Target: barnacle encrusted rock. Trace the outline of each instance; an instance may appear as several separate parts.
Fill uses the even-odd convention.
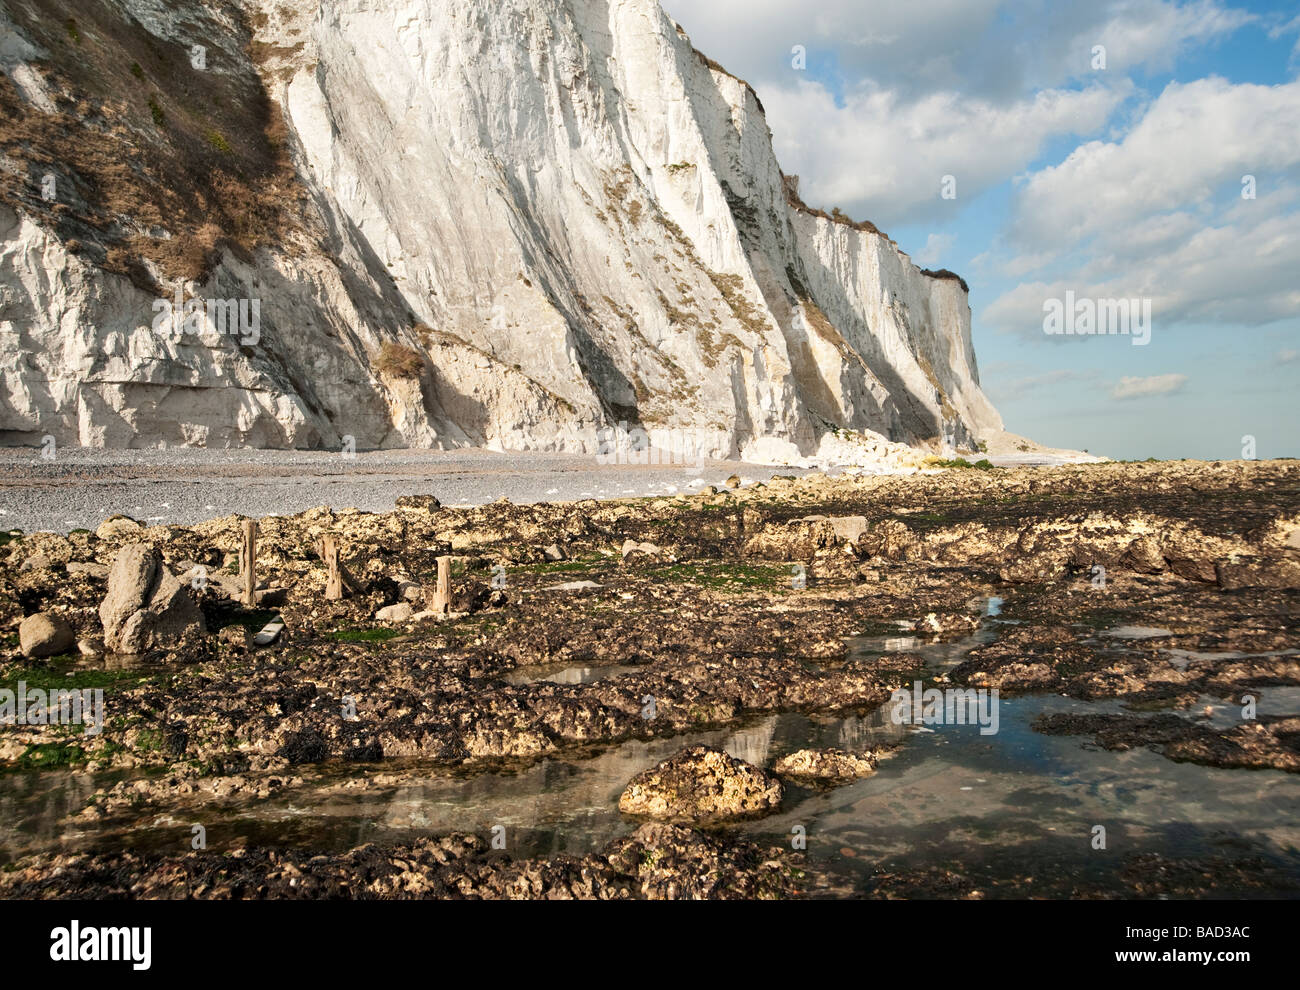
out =
[[[620,797],[619,808],[623,813],[672,822],[703,822],[754,816],[770,812],[779,806],[782,798],[782,786],[779,780],[765,771],[711,747],[697,746],[682,751],[634,777]]]
[[[837,749],[818,750],[802,749],[781,757],[773,766],[773,771],[783,777],[804,781],[838,784],[869,776],[876,771],[877,759],[874,753],[856,754]]]

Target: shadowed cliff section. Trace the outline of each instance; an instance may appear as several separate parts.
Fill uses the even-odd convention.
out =
[[[13,167],[0,175],[0,200],[35,215],[75,253],[151,292],[160,289],[145,260],[165,279],[204,280],[225,248],[245,259],[261,245],[289,246],[292,231],[304,228],[301,206],[306,197],[286,149],[284,123],[244,50],[250,38],[238,6],[222,5],[220,19],[200,4],[185,6],[183,33],[203,48],[202,57],[180,42],[167,43],[146,29],[128,10],[109,0],[44,0],[38,7],[13,1],[7,5],[12,22],[39,53],[29,64],[42,78],[55,112],[33,112],[8,75],[0,77],[0,147]],[[55,177],[55,194],[47,200],[41,187],[46,175]]]

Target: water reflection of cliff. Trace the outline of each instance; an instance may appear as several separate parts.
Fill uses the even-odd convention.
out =
[[[609,749],[590,759],[573,762],[546,761],[513,774],[483,774],[467,779],[417,779],[389,794],[375,824],[384,829],[438,832],[456,829],[490,836],[493,825],[505,826],[508,850],[514,854],[585,853],[631,831],[636,825],[617,812],[618,797],[633,776],[690,744],[702,743],[719,747],[736,757],[761,766],[767,763],[779,722],[775,715],[743,728],[705,733],[690,737],[629,742]]]
[[[506,827],[509,850],[515,853],[584,853],[631,831],[636,824],[617,812],[618,797],[634,775],[691,744],[713,745],[753,765],[768,766],[783,753],[810,746],[860,750],[879,745],[887,738],[898,736],[900,729],[889,724],[882,710],[863,717],[813,719],[795,714],[769,716],[744,727],[652,741],[632,741],[610,749],[590,759],[571,763],[547,761],[514,774],[486,774],[467,779],[418,779],[389,792],[375,815],[376,826],[384,830],[413,830],[435,832],[457,829],[489,835],[494,824]]]

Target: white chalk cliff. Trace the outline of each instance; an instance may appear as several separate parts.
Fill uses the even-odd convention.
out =
[[[304,206],[325,241],[263,246],[242,260],[229,252],[193,296],[258,299],[260,322],[255,343],[220,334],[172,339],[153,330],[155,295],[95,265],[22,209],[0,208],[0,441],[123,447],[177,445],[338,448],[349,435],[359,448],[460,446],[596,452],[600,429],[617,423],[715,432],[724,438],[716,452],[765,460],[811,453],[836,430],[865,431],[911,445],[949,443],[966,450],[1003,428],[978,382],[966,288],[957,277],[926,275],[886,236],[803,209],[779,167],[760,100],[750,88],[701,56],[655,0],[253,0],[241,3],[113,0],[161,44],[188,48],[201,21],[213,71],[257,45],[262,83],[283,114]],[[35,115],[54,110],[29,62],[41,52],[10,25],[0,64]],[[376,370],[375,357],[390,340],[419,353],[424,370],[404,378]]]

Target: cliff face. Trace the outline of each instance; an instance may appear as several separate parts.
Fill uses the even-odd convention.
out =
[[[313,3],[91,0],[46,17],[6,0],[3,143],[9,181],[0,190],[0,440],[122,446],[188,443],[227,446],[449,446],[464,444],[596,452],[602,429],[618,423],[707,434],[714,453],[766,458],[811,454],[833,429],[872,431],[908,445],[945,440],[962,447],[1002,429],[978,383],[964,284],[923,273],[883,234],[808,211],[779,169],[759,99],[747,85],[706,60],[653,0],[361,0]],[[168,321],[166,303],[183,283],[181,301],[244,300],[245,322],[227,327]],[[80,129],[144,163],[117,173],[80,150],[50,150]],[[118,65],[131,67],[122,92],[100,92]],[[54,171],[59,194],[51,201],[39,185]],[[178,187],[197,173],[214,178],[195,189]],[[107,202],[115,180],[134,194]]]

